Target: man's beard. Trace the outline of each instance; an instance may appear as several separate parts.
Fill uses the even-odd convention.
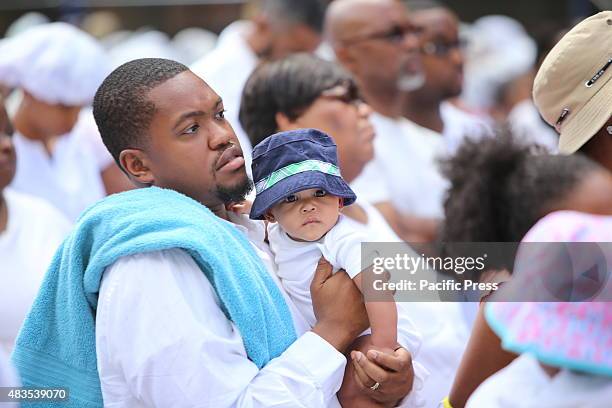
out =
[[[247,195],[252,191],[253,187],[253,182],[245,175],[245,179],[241,182],[233,186],[217,186],[215,193],[218,199],[226,205],[232,203],[237,203],[241,202],[245,200]]]

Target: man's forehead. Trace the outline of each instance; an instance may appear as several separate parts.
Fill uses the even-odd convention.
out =
[[[362,15],[362,21],[365,27],[376,27],[387,28],[392,25],[400,23],[400,25],[409,21],[407,11],[404,5],[399,2],[392,1],[394,2],[385,2],[372,4],[371,9],[365,9]],[[376,16],[375,19],[371,17]]]
[[[357,33],[383,30],[397,24],[404,24],[409,21],[405,7],[400,2],[394,1],[376,1],[374,2],[366,2],[356,5],[351,11],[350,19],[348,18],[345,27],[345,35],[352,35]],[[371,17],[376,16],[376,18]]]
[[[148,95],[148,99],[155,104],[156,111],[169,112],[190,108],[196,108],[207,111],[215,109],[219,96],[199,77],[190,71],[185,71],[159,85],[151,90]]]
[[[423,29],[423,33],[426,35],[442,35],[457,34],[458,30],[458,22],[455,16],[448,10],[441,8],[424,10],[412,13],[410,18],[414,24]]]

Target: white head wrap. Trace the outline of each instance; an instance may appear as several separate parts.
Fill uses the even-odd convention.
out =
[[[95,39],[77,28],[68,24],[59,22],[36,26],[12,38],[6,39],[0,42],[0,82],[10,87],[22,88],[38,99],[51,104],[62,104],[70,106],[82,106],[90,104],[97,89],[110,70],[104,50]]]
[[[112,65],[115,68],[131,60],[142,58],[163,58],[182,62],[180,54],[174,49],[168,35],[160,31],[145,28],[133,33],[125,40],[116,45],[108,51]]]
[[[535,42],[528,34],[519,22],[507,16],[494,15],[483,17],[477,20],[468,29],[469,46],[466,54],[464,88],[462,97],[468,106],[477,109],[488,109],[493,105],[495,96],[499,88],[508,82],[525,73],[535,65],[537,54],[537,47]]]
[[[29,12],[22,15],[10,24],[5,34],[6,37],[13,37],[34,27],[41,25],[50,23],[49,18],[42,14],[37,12]]]

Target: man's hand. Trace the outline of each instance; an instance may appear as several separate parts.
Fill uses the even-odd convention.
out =
[[[312,331],[320,336],[341,352],[344,353],[349,344],[370,325],[369,324],[361,293],[347,274],[341,270],[334,274],[331,265],[322,257],[317,266],[310,288],[314,312],[317,322]]]
[[[342,406],[385,407],[393,407],[412,390],[414,375],[411,356],[408,351],[400,347],[391,354],[382,352],[371,346],[370,335],[359,337],[352,346],[351,354],[352,364],[347,367],[342,386],[338,394]],[[375,390],[371,389],[376,383],[380,384]]]

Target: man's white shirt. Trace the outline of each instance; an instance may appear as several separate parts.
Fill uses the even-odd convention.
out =
[[[198,266],[187,253],[179,249],[171,249],[121,258],[104,273],[98,304],[96,323],[97,358],[105,406],[120,407],[283,407],[307,407],[338,406],[335,394],[340,387],[346,363],[345,357],[324,340],[312,332],[286,296],[299,338],[283,354],[270,362],[261,370],[247,358],[241,335],[223,313],[216,293]],[[267,252],[254,245],[274,280],[280,285],[274,273],[272,258]],[[260,231],[237,226],[246,234],[264,237]]]
[[[219,300],[207,278],[189,255],[180,249],[144,253],[121,258],[105,271],[100,289],[96,319],[96,350],[104,404],[113,407],[264,407],[340,407],[335,394],[340,388],[347,359],[322,338],[312,332],[281,287],[270,251],[264,241],[265,233],[263,222],[252,222],[246,217],[231,214],[230,219],[238,229],[245,233],[283,294],[291,312],[298,339],[280,356],[274,359],[260,370],[247,358],[240,333],[221,311]],[[412,398],[406,398],[402,406],[412,407]],[[399,331],[398,338],[402,345],[406,341]]]

